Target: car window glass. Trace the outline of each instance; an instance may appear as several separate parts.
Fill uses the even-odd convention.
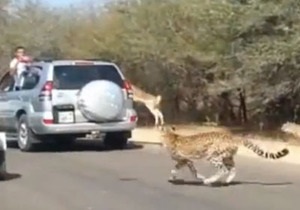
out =
[[[88,83],[95,80],[106,80],[111,81],[122,87],[123,83],[123,80],[117,69],[112,65],[98,65],[70,66],[56,66],[54,69],[54,84],[56,89],[79,89]]]
[[[23,74],[22,86],[22,90],[28,90],[32,89],[38,84],[39,80],[39,74],[31,72],[27,72]]]

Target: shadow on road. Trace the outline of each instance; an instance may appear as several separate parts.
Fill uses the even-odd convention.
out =
[[[55,142],[43,143],[37,144],[34,152],[36,153],[49,152],[76,152],[97,151],[113,151],[115,150],[105,149],[101,141],[93,140],[76,140],[73,144],[69,145],[62,145],[54,143]],[[142,149],[144,145],[139,145],[135,144],[132,142],[128,142],[127,148],[123,149],[124,150],[129,150]],[[17,149],[18,148],[16,142],[8,142],[8,147],[11,148]]]
[[[212,187],[225,187],[239,185],[253,185],[272,186],[281,186],[290,185],[294,183],[288,182],[267,182],[249,181],[233,181],[232,183],[228,184],[227,184],[223,182],[217,182],[209,186]],[[203,186],[207,186],[202,183],[204,182],[198,181],[188,181],[181,179],[177,179],[179,180],[171,181],[170,180],[168,181],[174,185],[186,185]]]
[[[21,175],[16,173],[9,173],[7,172],[3,173],[4,172],[0,173],[0,182],[13,180],[16,179],[21,178]]]

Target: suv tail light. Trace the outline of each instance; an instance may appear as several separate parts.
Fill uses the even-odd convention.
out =
[[[47,125],[52,124],[53,124],[53,119],[43,119],[43,123],[45,124],[49,124]]]
[[[128,98],[132,98],[133,96],[133,92],[132,87],[130,82],[126,80],[124,80],[123,83],[123,88],[127,93]]]
[[[138,119],[139,118],[135,115],[131,116],[130,117],[130,122],[136,122]]]
[[[51,100],[52,98],[53,82],[51,81],[47,81],[42,88],[40,93],[39,96],[40,100],[47,100],[45,99]]]

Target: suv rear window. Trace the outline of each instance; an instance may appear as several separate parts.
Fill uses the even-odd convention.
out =
[[[58,66],[54,67],[54,83],[56,89],[81,89],[85,85],[90,82],[94,80],[108,80],[113,82],[122,87],[123,83],[121,76],[116,68],[112,65],[88,65],[80,66],[68,65],[63,66]]]

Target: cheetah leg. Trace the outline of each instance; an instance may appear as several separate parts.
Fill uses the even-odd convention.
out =
[[[171,175],[169,179],[169,181],[173,181],[177,179],[177,174],[178,170],[179,170],[188,163],[187,162],[186,160],[177,160],[177,162],[174,169],[171,170]]]
[[[236,175],[236,171],[235,164],[233,157],[228,157],[230,158],[224,158],[223,162],[228,171],[228,176],[225,181],[227,184],[231,183],[233,179],[234,179]]]
[[[225,182],[228,184],[232,182],[232,181],[236,176],[236,168],[232,168],[229,172],[229,174]]]
[[[213,157],[209,159],[210,163],[217,168],[217,172],[215,174],[208,178],[204,179],[203,183],[209,185],[207,184],[211,184],[215,182],[216,182],[226,174],[228,173],[228,171],[223,162],[223,157],[221,156],[217,156],[219,157]]]
[[[188,167],[190,171],[194,177],[195,179],[204,180],[205,178],[206,177],[201,174],[197,172],[197,170],[194,165],[192,161],[188,161],[187,164]]]

